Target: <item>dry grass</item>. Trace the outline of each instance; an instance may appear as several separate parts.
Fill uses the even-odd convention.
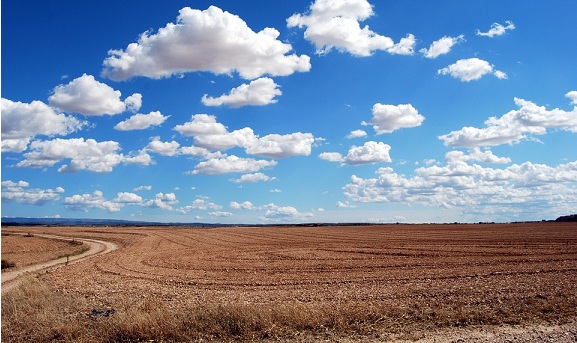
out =
[[[109,316],[91,316],[92,308],[86,299],[76,295],[64,294],[52,289],[34,277],[30,277],[17,289],[2,298],[2,342],[152,342],[185,342],[207,340],[227,341],[248,340],[284,341],[294,339],[307,340],[326,339],[379,337],[384,339],[390,335],[418,339],[423,331],[445,327],[479,325],[514,324],[546,321],[558,323],[575,316],[577,305],[576,299],[546,299],[539,297],[527,299],[523,302],[490,308],[482,304],[477,305],[454,303],[450,304],[432,303],[428,307],[418,302],[393,305],[375,304],[306,304],[292,303],[276,305],[236,304],[206,304],[192,307],[170,308],[162,301],[153,297],[147,297],[135,303],[128,300],[119,304]]]

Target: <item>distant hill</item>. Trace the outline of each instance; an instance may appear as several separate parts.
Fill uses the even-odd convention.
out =
[[[558,222],[577,222],[577,214],[573,214],[571,215],[563,216],[559,217],[554,221]]]

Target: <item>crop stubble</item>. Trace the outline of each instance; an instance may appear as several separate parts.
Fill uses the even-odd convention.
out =
[[[423,329],[478,324],[524,323],[545,321],[562,322],[577,315],[577,225],[570,223],[520,223],[514,224],[340,226],[307,227],[141,228],[33,228],[41,231],[114,240],[123,247],[112,253],[48,273],[42,279],[63,294],[80,294],[94,307],[118,308],[128,303],[137,304],[151,298],[166,311],[205,306],[235,305],[266,309],[295,306],[301,310],[316,311],[326,317],[319,326],[327,326],[331,315],[357,323],[354,328],[365,334],[375,331]]]

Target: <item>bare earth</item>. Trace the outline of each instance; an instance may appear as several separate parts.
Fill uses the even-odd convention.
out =
[[[12,235],[3,233],[1,246],[2,246],[1,254],[3,259],[10,261],[16,264],[16,268],[47,261],[69,254],[72,255],[83,249],[82,244],[72,244],[68,241],[57,239],[52,239],[31,235]]]
[[[261,307],[264,311],[273,307],[295,306],[306,311],[343,313],[352,310],[351,320],[359,320],[358,331],[345,334],[341,332],[311,333],[293,337],[294,341],[311,342],[325,339],[342,341],[501,342],[507,341],[524,342],[540,341],[577,342],[577,225],[573,223],[523,223],[516,224],[339,226],[330,227],[148,228],[124,227],[104,228],[72,227],[58,228],[9,228],[14,231],[52,234],[114,242],[121,247],[116,251],[55,270],[41,276],[41,280],[63,294],[80,295],[93,308],[122,308],[123,304],[153,298],[166,311],[215,304]]]

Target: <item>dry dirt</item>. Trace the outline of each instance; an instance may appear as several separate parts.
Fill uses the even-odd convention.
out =
[[[66,255],[73,255],[78,253],[84,249],[82,242],[76,242],[54,239],[50,239],[29,234],[19,235],[11,235],[3,232],[1,239],[1,258],[14,263],[16,268],[47,261]]]
[[[577,342],[577,223],[520,223],[516,224],[341,226],[328,227],[234,227],[216,228],[148,227],[144,228],[128,227],[94,228],[80,227],[49,228],[43,227],[10,229],[113,241],[121,246],[119,250],[44,274],[41,279],[60,293],[83,296],[91,308],[118,308],[132,301],[136,303],[152,297],[166,311],[176,311],[180,308],[221,304],[270,308],[294,306],[305,311],[333,312],[341,315],[352,309],[351,321],[358,320],[349,336],[338,330],[322,335],[317,328],[301,337],[292,337],[297,341],[316,341],[324,339],[346,341],[401,341],[444,342],[452,341],[497,342],[509,341],[522,342],[540,341]]]

